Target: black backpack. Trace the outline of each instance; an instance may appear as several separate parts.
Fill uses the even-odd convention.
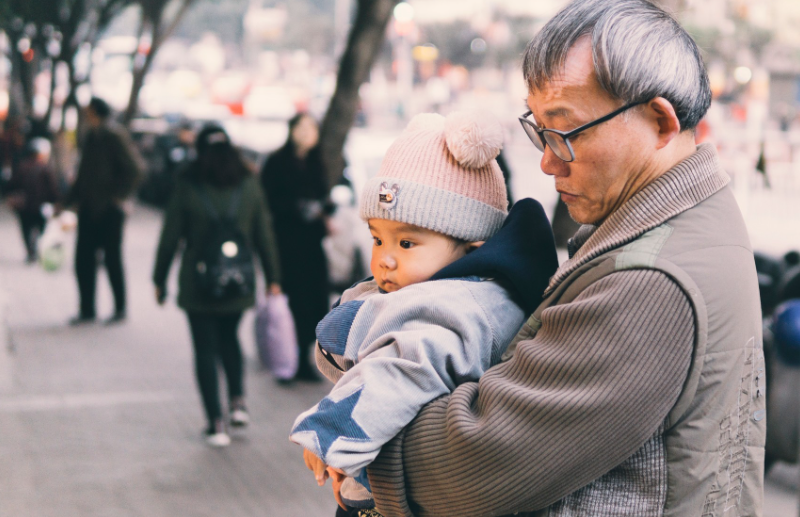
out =
[[[236,218],[243,190],[242,185],[233,192],[230,206],[225,218],[220,217],[203,187],[198,185],[198,193],[206,207],[211,223],[201,245],[200,254],[195,266],[195,272],[201,290],[209,300],[220,301],[251,295],[255,289],[255,271],[252,252],[246,240],[236,225]]]

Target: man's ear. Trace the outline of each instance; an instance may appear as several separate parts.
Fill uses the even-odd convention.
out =
[[[674,108],[672,104],[666,99],[662,97],[656,97],[647,103],[647,107],[651,110],[650,114],[658,128],[658,140],[656,149],[661,149],[667,146],[681,131],[681,126]]]
[[[477,249],[482,246],[486,242],[484,241],[474,241],[476,242],[471,242],[467,243],[467,247],[466,252],[469,253]]]

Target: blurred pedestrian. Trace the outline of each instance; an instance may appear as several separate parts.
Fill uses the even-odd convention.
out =
[[[157,253],[153,277],[158,304],[163,304],[167,294],[166,285],[171,263],[180,244],[185,243],[178,282],[179,288],[177,303],[187,314],[193,342],[197,382],[208,422],[207,441],[211,446],[224,446],[230,443],[220,405],[218,382],[218,363],[223,366],[227,385],[229,424],[238,428],[248,424],[249,417],[245,403],[243,380],[244,373],[242,352],[238,338],[238,327],[243,311],[255,304],[254,283],[238,283],[236,291],[218,292],[208,289],[207,281],[212,273],[211,255],[221,251],[230,261],[220,273],[218,284],[222,278],[240,280],[252,266],[251,250],[257,252],[266,277],[269,294],[280,294],[280,269],[269,209],[254,176],[221,127],[209,124],[197,136],[197,156],[179,177],[165,217]],[[219,239],[220,232],[228,232],[226,237]]]
[[[76,325],[94,321],[96,317],[95,301],[97,270],[97,251],[103,250],[103,260],[113,292],[115,309],[113,314],[105,323],[119,323],[126,319],[126,290],[122,258],[123,227],[126,216],[124,202],[134,191],[143,169],[142,160],[132,143],[127,131],[111,122],[112,109],[104,100],[94,97],[84,111],[84,118],[88,128],[81,147],[81,158],[75,181],[66,198],[65,206],[77,205],[78,217],[78,232],[75,257],[75,266],[80,298],[80,313],[69,322]]]
[[[310,361],[310,350],[315,341],[315,329],[317,324],[327,313],[329,306],[329,281],[326,257],[321,243],[327,232],[326,219],[330,212],[327,183],[318,145],[319,137],[318,124],[312,116],[301,112],[289,121],[289,133],[286,143],[268,158],[261,173],[261,184],[273,210],[275,230],[279,245],[283,284],[295,321],[300,352],[300,361],[296,379],[313,381],[320,380]]]
[[[22,161],[13,173],[7,185],[7,199],[9,204],[15,211],[18,217],[27,254],[26,262],[33,263],[37,260],[37,241],[44,229],[46,220],[42,210],[45,203],[56,203],[58,196],[58,188],[54,172],[49,165],[51,153],[51,143],[44,138],[38,137],[33,139],[28,143]]]
[[[25,143],[24,120],[18,116],[12,116],[6,120],[0,133],[0,194],[4,195],[7,191],[7,184],[20,162],[24,153]]]
[[[764,185],[766,189],[771,189],[771,185],[768,174],[767,169],[767,163],[765,153],[765,143],[763,140],[760,145],[759,154],[755,167],[756,172],[762,176]]]

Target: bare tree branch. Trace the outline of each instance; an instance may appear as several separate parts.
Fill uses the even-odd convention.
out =
[[[174,32],[180,22],[197,0],[182,0],[171,20],[164,20],[170,0],[139,0],[142,10],[142,23],[151,26],[151,40],[150,47],[141,65],[137,67],[134,57],[133,80],[128,105],[123,117],[123,122],[127,125],[135,116],[138,111],[138,101],[140,92],[146,76],[150,69],[157,53],[161,46]]]

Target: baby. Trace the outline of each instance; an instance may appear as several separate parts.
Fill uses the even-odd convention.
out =
[[[497,122],[475,114],[456,112],[446,118],[433,114],[418,115],[387,152],[378,175],[367,183],[361,198],[360,216],[367,221],[374,240],[370,269],[374,277],[350,287],[317,327],[317,366],[335,385],[329,395],[295,420],[290,439],[304,447],[304,458],[321,486],[330,473],[341,486],[336,498],[341,507],[337,515],[380,515],[374,508],[366,468],[378,454],[382,446],[401,431],[427,403],[463,383],[477,381],[486,370],[497,363],[529,313],[533,312],[558,262],[548,219],[536,200],[521,200],[508,215],[505,182],[495,159],[502,146],[502,128]]]

